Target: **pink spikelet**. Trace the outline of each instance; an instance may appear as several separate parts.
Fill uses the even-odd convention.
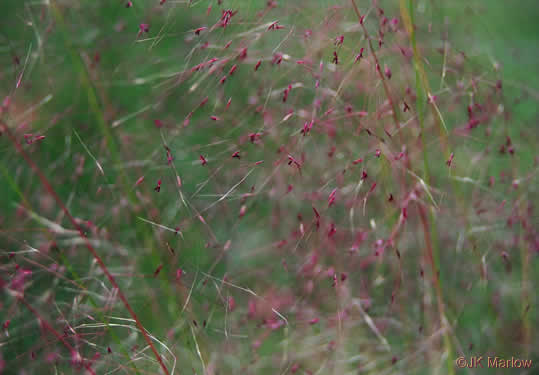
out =
[[[338,65],[339,61],[339,59],[338,55],[336,51],[333,52],[333,57],[332,62],[336,65]]]
[[[153,189],[157,192],[160,192],[161,188],[161,182],[162,182],[160,178],[157,182],[157,184],[155,188]]]
[[[301,172],[301,166],[300,162],[297,161],[294,157],[289,154],[287,157],[288,159],[288,165],[292,165],[293,163]]]
[[[200,27],[196,29],[195,29],[194,33],[196,34],[194,35],[200,35],[201,32],[207,29],[206,27]]]
[[[314,120],[309,121],[311,122],[305,122],[302,131],[301,129],[301,134],[302,132],[304,137],[305,136],[309,133],[313,126],[314,122]]]
[[[455,154],[451,153],[449,158],[446,162],[446,165],[449,167],[451,167],[454,156],[454,155]]]
[[[330,207],[335,203],[337,190],[336,188],[334,189],[333,189],[329,196],[328,201],[328,207]]]
[[[276,22],[272,22],[268,28],[267,31],[272,30],[276,30],[283,29],[284,27],[284,26],[277,24],[280,22],[278,21],[274,21]]]
[[[207,159],[202,155],[200,155],[199,158],[201,162],[201,165],[204,166],[207,164]]]
[[[356,55],[354,63],[355,62],[356,62],[360,61],[363,56],[364,49],[363,46],[360,50],[360,53]]]
[[[318,230],[320,226],[320,221],[321,217],[317,209],[313,206],[312,207],[313,211],[315,214],[316,221],[315,224],[317,228]]]
[[[139,33],[138,31],[137,37],[139,37],[144,33],[148,33],[150,28],[149,24],[148,24],[143,23],[139,24]]]

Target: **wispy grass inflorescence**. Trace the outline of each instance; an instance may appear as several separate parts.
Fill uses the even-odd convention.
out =
[[[0,119],[1,174],[0,373],[271,374],[458,373],[456,358],[491,354],[504,358],[537,359],[535,290],[539,244],[536,209],[539,162],[536,152],[537,91],[528,84],[507,80],[502,66],[474,42],[476,22],[467,35],[460,34],[456,19],[473,16],[441,2],[349,0],[331,4],[321,1],[127,1],[115,3],[50,1],[8,3],[5,33],[0,33],[2,68]]]

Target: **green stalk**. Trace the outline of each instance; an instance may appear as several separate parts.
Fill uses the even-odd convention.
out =
[[[111,155],[112,162],[117,165],[121,165],[120,148],[118,140],[114,133],[106,122],[104,112],[95,88],[92,83],[85,64],[71,39],[65,23],[64,18],[57,2],[53,0],[50,5],[54,19],[58,25],[71,59],[79,78],[80,83],[86,92],[89,106],[100,129],[106,141],[107,147]],[[138,199],[135,194],[133,189],[129,188],[130,184],[129,179],[124,169],[120,168],[119,171],[120,184],[120,189],[122,196],[127,198],[130,208],[134,208],[138,204]],[[134,228],[137,235],[139,235],[146,248],[153,249],[157,249],[153,242],[153,233],[150,227],[135,218]],[[163,258],[163,255],[156,251],[152,251],[151,257],[153,264],[160,264],[167,263],[168,259]],[[160,277],[161,279],[161,288],[169,291],[170,295],[174,295],[170,285],[166,279],[166,273],[162,272]]]
[[[425,240],[427,248],[427,257],[431,266],[431,270],[433,279],[433,285],[437,295],[439,316],[441,325],[444,330],[444,343],[445,349],[448,355],[447,360],[447,364],[448,374],[452,375],[455,374],[453,359],[454,355],[450,336],[447,330],[447,319],[445,315],[441,280],[438,275],[439,265],[439,251],[435,216],[432,212],[427,216],[423,207],[419,206],[420,215],[424,229]],[[416,82],[417,102],[417,114],[421,132],[421,138],[424,168],[424,173],[423,177],[426,184],[430,186],[430,175],[425,136],[424,113],[427,99],[426,90],[428,91],[428,84],[425,73],[417,46],[414,25],[414,0],[408,0],[408,5],[406,6],[405,0],[400,0],[401,12],[410,37],[414,56],[414,67]]]
[[[92,84],[86,68],[78,52],[75,48],[69,36],[69,32],[66,28],[63,16],[58,7],[55,1],[51,1],[50,6],[54,19],[58,25],[63,36],[72,62],[75,67],[79,77],[80,82],[86,92],[89,106],[94,115],[96,121],[104,136],[113,159],[115,163],[119,162],[117,141],[104,120],[104,114],[95,89]],[[121,177],[125,178],[125,173],[121,173]]]

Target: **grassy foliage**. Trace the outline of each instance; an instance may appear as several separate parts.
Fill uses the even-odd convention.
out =
[[[6,1],[1,33],[0,186],[0,318],[3,329],[0,348],[0,373],[275,374],[453,374],[469,371],[458,367],[457,358],[476,356],[529,359],[537,366],[537,296],[539,238],[537,212],[537,121],[536,32],[525,9],[537,10],[533,2],[507,11],[511,26],[499,25],[504,10],[498,2],[384,1],[170,1],[100,2],[52,1]]]

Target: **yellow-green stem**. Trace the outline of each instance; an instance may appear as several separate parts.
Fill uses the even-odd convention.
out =
[[[434,214],[425,215],[424,208],[419,206],[420,214],[425,233],[425,238],[427,249],[427,257],[432,268],[433,286],[437,295],[439,316],[441,325],[444,330],[444,344],[447,355],[447,368],[450,375],[455,373],[453,361],[453,350],[446,319],[442,289],[442,284],[438,273],[439,269],[439,257],[437,233]],[[421,57],[417,48],[413,17],[413,0],[409,0],[407,6],[404,0],[400,0],[401,11],[412,45],[414,57],[414,67],[416,79],[417,110],[417,114],[420,127],[424,169],[424,180],[427,185],[430,185],[430,176],[427,152],[425,138],[424,113],[427,98],[425,94],[425,89],[428,89],[425,74],[422,66]]]

